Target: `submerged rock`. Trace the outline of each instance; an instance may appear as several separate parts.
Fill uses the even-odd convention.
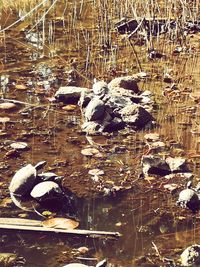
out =
[[[190,246],[184,250],[180,257],[181,258],[181,262],[182,266],[188,267],[191,266],[200,266],[200,245],[195,244],[195,245]]]
[[[82,92],[85,91],[89,91],[89,89],[80,87],[71,86],[68,86],[64,87],[60,87],[56,93],[55,94],[55,98],[59,101],[61,101],[68,104],[77,104],[80,98]]]

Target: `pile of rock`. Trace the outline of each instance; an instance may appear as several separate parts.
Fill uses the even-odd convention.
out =
[[[151,125],[154,119],[150,113],[153,107],[153,102],[151,98],[152,93],[148,91],[141,92],[138,87],[137,78],[132,76],[126,76],[113,79],[109,84],[103,81],[95,82],[92,89],[73,87],[61,87],[56,93],[55,98],[66,103],[76,103],[79,96],[81,94],[79,102],[84,120],[82,127],[82,130],[88,134],[95,134],[101,132],[111,132],[123,129],[127,127],[137,130]]]

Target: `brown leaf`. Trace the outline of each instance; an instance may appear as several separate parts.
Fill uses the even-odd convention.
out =
[[[52,218],[48,219],[42,222],[42,225],[45,227],[52,228],[56,228],[68,230],[77,228],[79,224],[80,223],[76,221],[71,219],[63,218]]]

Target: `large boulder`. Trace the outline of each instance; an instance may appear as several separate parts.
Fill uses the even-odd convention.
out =
[[[154,121],[154,119],[151,114],[147,111],[141,106],[133,103],[134,104],[128,105],[126,106],[119,111],[119,113],[121,116],[123,121],[129,125],[132,126],[137,127],[135,128],[140,129],[146,126],[149,122]]]
[[[123,77],[119,77],[114,79],[108,84],[108,88],[112,91],[112,90],[116,90],[116,88],[121,88],[132,91],[133,92],[136,94],[140,93],[140,91],[137,84],[137,79],[135,77],[131,76],[125,76]]]
[[[55,94],[55,98],[59,101],[61,101],[68,104],[77,104],[80,98],[82,92],[86,92],[91,91],[87,88],[81,87],[69,86],[65,86],[67,87],[60,87],[56,93]]]

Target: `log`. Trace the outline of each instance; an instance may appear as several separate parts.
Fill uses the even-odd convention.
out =
[[[20,220],[22,219],[14,219],[16,220],[14,223],[14,220],[11,220],[11,223],[7,224],[5,220],[10,219],[7,221],[8,223],[11,218],[0,218],[0,229],[14,230],[29,231],[41,232],[54,233],[70,234],[81,235],[87,235],[91,237],[106,236],[116,237],[120,237],[122,235],[118,232],[100,231],[91,230],[77,229],[73,229],[67,230],[55,228],[49,228],[41,226],[37,226],[27,225],[30,223],[35,224],[36,222],[37,221],[33,220],[35,222],[27,222],[30,220],[26,220],[26,225],[22,225],[23,221]],[[37,222],[41,224],[41,222],[39,221]],[[3,223],[1,222],[4,221]]]

